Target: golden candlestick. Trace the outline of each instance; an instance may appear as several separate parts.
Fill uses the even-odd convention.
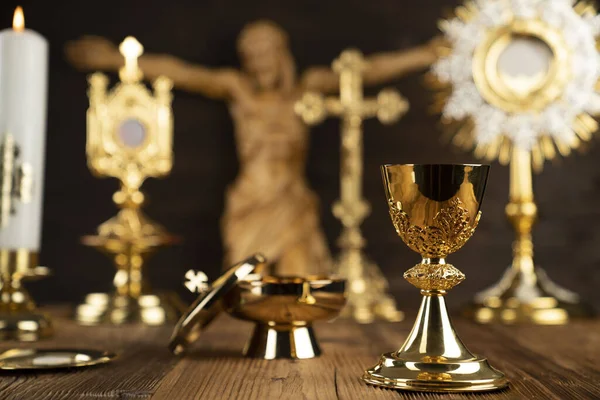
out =
[[[50,270],[45,267],[38,266],[38,252],[27,249],[0,249],[0,340],[10,340],[33,341],[50,336],[53,332],[51,320],[46,314],[39,312],[35,303],[23,285],[24,281],[36,279],[49,275]],[[31,202],[33,185],[32,167],[29,163],[21,161],[19,156],[20,150],[13,135],[5,134],[0,145],[0,229],[8,227],[12,216],[16,211],[18,203],[27,204]]]
[[[122,187],[113,196],[113,200],[120,210],[116,216],[101,224],[96,235],[83,237],[84,244],[101,250],[112,258],[118,270],[113,281],[114,294],[92,293],[87,296],[84,303],[77,307],[76,319],[83,324],[142,322],[151,325],[159,325],[169,321],[176,321],[184,308],[182,302],[172,294],[154,294],[144,278],[142,268],[145,261],[158,247],[173,243],[175,239],[163,227],[149,219],[140,211],[145,195],[139,190],[146,177],[165,177],[172,169],[172,129],[171,96],[172,82],[163,76],[155,80],[153,94],[140,81],[143,75],[137,64],[137,58],[143,53],[143,47],[134,38],[128,37],[119,48],[125,59],[125,66],[118,72],[122,82],[107,93],[108,78],[97,72],[90,77],[87,144],[87,154],[89,169],[97,176],[119,178]]]
[[[340,251],[337,262],[338,273],[347,279],[347,305],[341,315],[350,316],[362,323],[368,323],[379,317],[386,320],[395,321],[402,319],[403,314],[396,309],[395,302],[387,292],[388,283],[377,266],[366,257],[363,250],[366,244],[360,229],[361,224],[370,212],[370,206],[362,196],[363,160],[362,120],[376,116],[382,123],[391,123],[395,121],[408,110],[408,103],[397,92],[388,89],[380,92],[376,99],[365,99],[363,95],[362,72],[366,65],[362,54],[357,50],[351,49],[343,52],[332,64],[333,69],[340,77],[340,98],[324,98],[319,94],[308,92],[296,105],[296,112],[309,124],[317,124],[329,115],[342,117],[340,182],[341,199],[333,205],[333,214],[342,222],[343,230],[338,240]]]
[[[459,270],[446,262],[446,257],[460,249],[473,235],[481,216],[481,206],[489,172],[489,165],[415,165],[382,165],[382,174],[392,222],[397,233],[408,247],[421,255],[422,261],[403,274],[406,280],[421,291],[423,298],[414,327],[400,350],[382,355],[378,363],[364,373],[363,380],[368,383],[385,387],[415,391],[449,392],[462,391],[485,391],[503,388],[509,383],[503,373],[493,368],[486,359],[472,354],[458,337],[448,314],[444,298],[448,291],[465,279],[465,275]]]

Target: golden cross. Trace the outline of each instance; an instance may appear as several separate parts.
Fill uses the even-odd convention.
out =
[[[396,310],[394,302],[385,292],[388,283],[375,265],[367,260],[362,250],[366,244],[359,227],[370,211],[369,205],[362,196],[363,160],[362,121],[367,118],[377,117],[382,123],[392,123],[401,117],[408,109],[408,102],[395,91],[388,89],[381,91],[376,98],[364,98],[362,75],[367,65],[361,52],[355,49],[345,50],[333,63],[332,68],[340,77],[340,97],[324,97],[320,94],[307,92],[295,106],[295,110],[307,124],[316,124],[322,121],[328,116],[337,116],[342,118],[341,149],[341,165],[340,200],[334,204],[333,213],[342,222],[343,231],[338,241],[341,250],[338,261],[339,273],[348,279],[348,303],[355,319],[361,322],[370,322],[377,315],[389,320],[398,320],[401,314]]]
[[[144,47],[133,37],[129,36],[120,44],[119,49],[125,60],[124,66],[120,69],[119,73],[120,79],[124,82],[136,82],[142,80],[143,74],[138,65],[138,59],[143,53]]]
[[[369,206],[362,197],[362,178],[363,172],[362,147],[362,120],[376,116],[383,123],[391,123],[399,119],[408,109],[408,103],[396,91],[388,89],[381,91],[376,98],[363,98],[362,73],[366,66],[363,56],[359,50],[351,49],[343,52],[332,64],[332,68],[340,76],[340,97],[332,97],[324,98],[319,94],[308,91],[296,105],[296,111],[307,124],[316,124],[322,121],[329,115],[342,117],[341,159],[341,199],[334,207],[334,213],[342,222],[345,227],[359,226],[369,212]]]

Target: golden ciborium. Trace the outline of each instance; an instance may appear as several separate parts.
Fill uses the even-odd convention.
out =
[[[244,356],[269,359],[281,358],[306,359],[319,356],[321,352],[312,327],[312,322],[320,320],[329,320],[337,316],[345,305],[345,280],[328,277],[310,277],[304,278],[267,276],[262,278],[242,281],[223,298],[226,311],[237,318],[256,323],[253,332],[244,349]]]
[[[445,392],[460,391],[482,391],[499,389],[508,385],[505,375],[492,367],[486,359],[471,354],[456,334],[446,308],[444,297],[448,291],[465,279],[465,275],[445,260],[446,256],[460,249],[474,233],[481,215],[480,208],[488,176],[489,165],[382,165],[382,173],[392,221],[397,232],[407,246],[422,255],[422,261],[404,273],[404,278],[421,291],[423,298],[414,327],[400,350],[382,355],[378,364],[364,372],[363,380],[370,384],[405,390]]]
[[[146,178],[166,176],[172,168],[172,146],[171,81],[163,76],[154,81],[154,93],[150,92],[141,81],[143,75],[137,64],[137,58],[143,53],[143,46],[132,37],[127,37],[119,48],[125,59],[125,65],[120,71],[121,83],[111,90],[107,91],[108,77],[97,72],[90,77],[90,107],[88,111],[87,157],[90,170],[97,176],[119,178],[122,187],[113,196],[113,201],[120,209],[117,215],[99,226],[97,234],[83,237],[84,244],[104,252],[114,261],[117,271],[113,281],[114,293],[91,293],[76,310],[76,320],[83,324],[111,323],[116,324],[139,322],[151,325],[160,325],[170,321],[176,321],[185,307],[174,294],[155,294],[144,277],[142,267],[147,258],[160,247],[173,243],[177,239],[161,226],[145,216],[141,210],[145,197],[140,188]]]
[[[189,290],[200,294],[196,301],[188,308],[175,327],[169,346],[173,354],[183,354],[191,344],[199,338],[203,331],[223,310],[237,318],[255,323],[255,328],[243,351],[244,355],[269,360],[278,358],[299,359],[309,359],[320,355],[321,351],[312,328],[312,323],[318,320],[328,320],[337,316],[346,303],[345,288],[346,280],[330,276],[288,277],[263,276],[262,273],[268,261],[260,254],[256,254],[233,266],[211,284],[207,285],[207,277],[204,273],[191,270],[186,273],[186,286]]]

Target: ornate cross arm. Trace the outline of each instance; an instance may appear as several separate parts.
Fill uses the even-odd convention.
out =
[[[362,73],[366,65],[362,53],[355,49],[345,50],[332,65],[333,71],[339,76],[340,86],[340,97],[325,97],[321,94],[310,91],[305,93],[301,99],[295,106],[295,111],[307,124],[311,125],[320,123],[328,116],[337,116],[345,118],[351,118],[358,117],[361,121],[366,118],[376,117],[384,124],[396,122],[409,108],[408,102],[395,90],[387,89],[381,91],[375,99],[364,99],[362,89]]]
[[[379,84],[395,80],[412,73],[424,70],[434,63],[437,58],[437,48],[441,38],[434,38],[428,43],[414,47],[390,52],[378,53],[370,55],[364,58],[364,67],[362,71],[362,75],[366,86]],[[304,90],[331,93],[336,92],[340,87],[340,82],[339,77],[336,72],[327,67],[322,66],[310,68],[303,74],[301,84]]]

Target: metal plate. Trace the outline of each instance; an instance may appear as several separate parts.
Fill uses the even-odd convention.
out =
[[[0,354],[0,370],[41,370],[54,369],[77,368],[90,366],[107,363],[116,358],[116,354],[103,351],[80,349],[10,349]]]

